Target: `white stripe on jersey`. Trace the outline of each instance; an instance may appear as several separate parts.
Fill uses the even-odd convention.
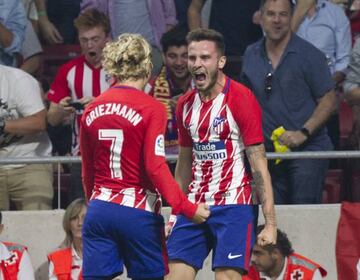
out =
[[[122,190],[123,198],[123,199],[120,203],[120,205],[131,207],[134,207],[135,203],[135,188],[127,188]]]
[[[74,65],[68,73],[66,78],[70,89],[71,95],[72,100],[77,99],[75,92],[75,74],[76,68]]]
[[[201,111],[204,105],[198,93],[194,96],[193,104],[185,103],[182,117],[183,121],[184,127],[188,129],[194,144],[193,149],[194,156],[193,173],[193,180],[190,186],[189,200],[193,202],[202,202],[204,201],[210,205],[229,204],[251,204],[251,195],[249,199],[249,190],[245,191],[242,185],[244,178],[248,176],[245,171],[245,155],[244,151],[245,147],[241,136],[240,129],[233,116],[228,106],[226,98],[226,94],[220,93],[211,103],[206,111]],[[229,131],[227,135],[219,136],[224,130]],[[245,184],[249,184],[248,180],[245,180]],[[212,154],[219,157],[210,157]],[[221,154],[226,156],[220,157]]]
[[[101,194],[97,196],[97,199],[104,201],[109,201],[109,200],[111,197],[112,192],[111,189],[105,188],[106,187],[101,187],[100,190]]]
[[[93,72],[91,68],[85,63],[84,64],[84,68],[82,84],[83,91],[83,97],[89,97],[93,96]]]
[[[136,188],[129,188],[123,189],[116,193],[112,192],[112,190],[104,187],[96,187],[95,185],[95,189],[93,192],[90,200],[96,199],[113,203],[118,204],[124,206],[142,209],[151,212],[159,214],[161,209],[161,197],[159,193],[148,190],[141,189],[136,192]],[[139,203],[135,204],[137,200]]]

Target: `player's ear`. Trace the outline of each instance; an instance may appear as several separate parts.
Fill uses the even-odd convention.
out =
[[[226,56],[221,56],[218,63],[218,67],[221,71],[223,69],[226,63]]]

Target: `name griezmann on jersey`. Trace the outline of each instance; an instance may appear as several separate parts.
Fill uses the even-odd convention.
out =
[[[123,105],[118,103],[105,103],[107,104],[102,104],[97,106],[93,109],[91,110],[89,114],[86,118],[86,122],[87,126],[91,125],[93,121],[102,116],[109,115],[117,115],[126,119],[134,126],[137,126],[140,121],[142,120],[142,116],[133,109],[128,107],[127,105]]]

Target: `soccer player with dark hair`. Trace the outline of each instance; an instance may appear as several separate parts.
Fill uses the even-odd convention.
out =
[[[257,206],[253,196],[252,181],[257,188],[266,223],[264,230],[258,237],[259,243],[263,245],[276,243],[276,222],[271,183],[263,142],[260,107],[252,93],[249,89],[227,77],[222,71],[226,62],[224,41],[221,34],[213,30],[197,29],[188,34],[188,66],[196,88],[179,98],[176,115],[179,132],[179,155],[175,173],[175,177],[192,202],[210,204],[211,216],[204,224],[195,225],[183,216],[172,217],[171,222],[177,219],[168,240],[170,267],[170,279],[181,280],[194,279],[211,249],[213,250],[212,268],[215,272],[216,279],[241,279],[241,275],[248,269],[252,244],[255,240],[255,230],[257,219]]]

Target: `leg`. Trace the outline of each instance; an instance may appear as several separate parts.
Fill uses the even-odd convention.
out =
[[[15,203],[17,210],[48,210],[52,209],[53,191],[53,173],[51,164],[32,164],[11,170],[12,178],[13,178],[10,193],[11,191],[11,200]]]
[[[291,175],[292,179],[291,184],[291,203],[296,204],[316,204],[321,203],[322,199],[322,193],[324,184],[325,176],[328,166],[329,160],[321,159],[322,160],[312,159],[301,159],[299,160],[293,160],[291,163]]]
[[[216,241],[216,245],[213,250],[213,263],[212,268],[216,273],[216,279],[241,279],[241,273],[249,268],[251,255],[251,249],[255,241],[255,233],[257,210],[257,206],[249,205],[226,205],[224,206],[213,206],[211,210],[211,215],[212,219],[209,225]]]
[[[121,221],[114,223],[116,216],[114,208],[115,204],[96,200],[92,200],[89,204],[88,209],[86,214],[82,231],[83,231],[83,279],[88,280],[109,280],[119,275],[123,272],[123,258],[118,248],[119,246],[119,241],[112,237],[116,229],[114,224],[118,224],[119,227],[125,224]]]
[[[192,280],[195,278],[197,270],[202,269],[203,262],[211,250],[213,242],[213,238],[206,222],[204,224],[196,225],[184,217],[179,215],[167,242],[169,259],[169,274],[166,279],[173,280]]]
[[[170,274],[165,278],[168,280],[191,280],[195,279],[195,278],[197,271],[191,266],[183,262],[179,261],[170,261],[169,266]]]
[[[8,180],[11,179],[11,176],[8,176],[8,174],[7,170],[0,169],[0,210],[9,210],[10,206],[9,203],[8,184]]]
[[[242,278],[241,273],[239,270],[228,268],[217,268],[215,271],[215,279],[218,280],[241,280]]]

